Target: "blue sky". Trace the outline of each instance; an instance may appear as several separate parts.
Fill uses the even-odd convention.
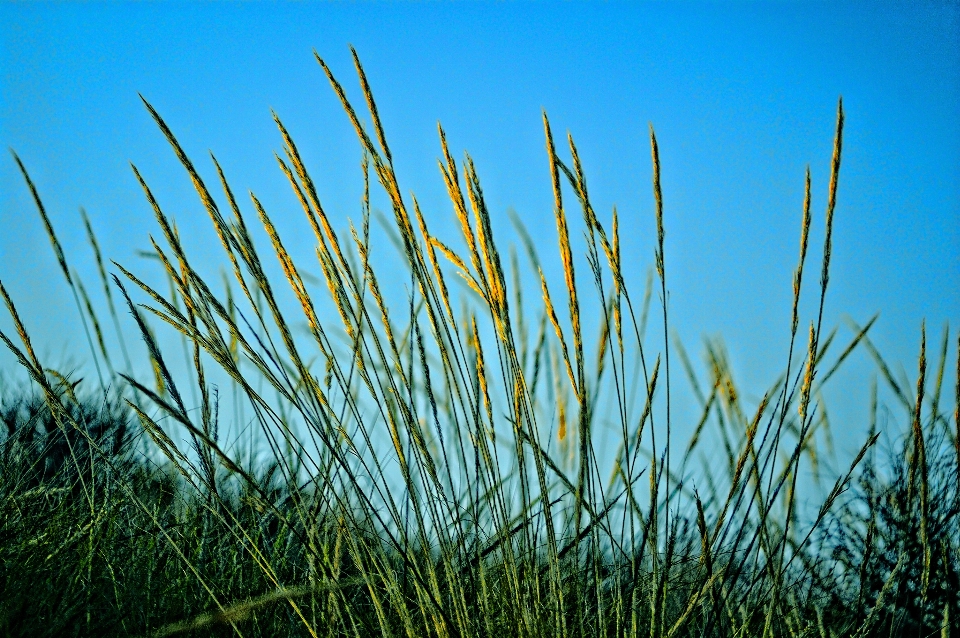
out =
[[[347,45],[355,45],[372,84],[402,185],[416,193],[436,235],[454,240],[456,230],[436,164],[439,119],[456,154],[466,149],[474,158],[501,242],[514,241],[506,211],[511,206],[526,220],[556,282],[560,271],[540,111],[546,108],[556,135],[569,130],[576,138],[596,209],[606,221],[614,204],[620,212],[624,255],[637,297],[652,264],[654,229],[648,122],[657,130],[663,168],[667,272],[672,325],[698,360],[703,336],[723,335],[747,398],[755,402],[785,362],[791,298],[791,274],[796,264],[805,167],[812,170],[814,217],[801,326],[813,316],[837,99],[842,94],[847,118],[825,324],[850,335],[841,318],[848,315],[861,323],[880,311],[872,337],[882,352],[912,380],[922,318],[938,343],[944,321],[960,328],[960,12],[955,4],[809,3],[641,4],[289,4],[175,3],[43,4],[3,2],[0,16],[0,143],[15,149],[33,175],[70,261],[93,291],[97,286],[77,207],[88,209],[106,255],[143,273],[152,267],[136,256],[156,227],[127,163],[137,164],[167,212],[174,215],[201,269],[216,276],[221,260],[214,234],[188,180],[140,102],[138,91],[158,109],[207,179],[215,181],[206,152],[214,151],[237,192],[254,190],[288,238],[306,237],[304,220],[271,155],[282,146],[269,112],[275,109],[297,141],[327,207],[342,229],[360,214],[359,144],[310,50],[318,50],[355,100],[360,100]],[[52,361],[83,361],[87,353],[71,299],[25,187],[10,156],[0,161],[0,275],[43,353]],[[837,382],[837,413],[859,427],[864,423],[872,363],[861,352]],[[293,249],[307,261],[312,248],[304,241]],[[3,352],[0,367],[9,370],[13,360]]]

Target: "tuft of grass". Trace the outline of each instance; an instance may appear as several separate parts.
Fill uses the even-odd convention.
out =
[[[12,298],[0,287],[20,343],[0,332],[33,385],[1,388],[0,523],[0,632],[4,635],[532,636],[594,637],[954,635],[960,612],[960,399],[952,416],[939,408],[950,333],[946,327],[933,389],[927,388],[926,327],[922,327],[916,397],[898,385],[867,336],[875,316],[834,356],[834,332],[823,329],[842,150],[843,108],[838,104],[817,315],[810,323],[806,351],[796,347],[801,289],[812,217],[808,167],[785,368],[755,407],[747,405],[719,341],[706,343],[707,377],[699,377],[681,343],[673,343],[701,412],[688,441],[678,443],[672,409],[664,198],[657,138],[650,127],[656,250],[638,309],[621,257],[617,211],[606,228],[593,208],[574,138],[568,134],[569,162],[555,145],[546,112],[543,120],[567,310],[559,313],[534,245],[518,217],[512,217],[542,293],[525,295],[514,250],[508,278],[477,168],[468,154],[458,167],[441,126],[439,167],[461,237],[436,238],[413,194],[404,198],[367,76],[351,48],[373,136],[329,67],[314,54],[359,137],[364,188],[359,226],[339,235],[290,133],[274,113],[283,151],[276,161],[310,227],[321,278],[315,286],[255,194],[242,206],[213,155],[221,196],[214,196],[156,109],[143,103],[183,166],[216,232],[229,267],[223,295],[195,270],[174,224],[136,167],[132,168],[162,232],[152,252],[171,288],[166,295],[118,263],[111,279],[147,349],[138,367],[124,345],[107,272],[90,220],[82,214],[126,367],[116,372],[93,300],[71,270],[28,170],[15,155],[74,297],[96,362],[104,358],[99,390],[39,360]],[[880,451],[876,385],[869,433],[859,453],[820,500],[800,476],[821,471],[819,442],[831,434],[819,390],[857,347],[865,346],[910,420],[901,435],[890,425]],[[370,226],[372,186],[379,184],[393,215],[386,223],[400,255],[389,267],[410,279],[404,294],[385,288]],[[586,259],[575,256],[564,194],[571,192],[582,212]],[[655,274],[659,282],[663,341],[645,338]],[[272,279],[253,224],[258,222],[283,275]],[[169,334],[181,340],[187,364],[182,373],[170,364]],[[593,315],[600,332],[592,353],[583,334]],[[233,391],[233,411],[223,408],[219,388],[226,382]],[[247,449],[227,442],[243,431],[252,440]]]

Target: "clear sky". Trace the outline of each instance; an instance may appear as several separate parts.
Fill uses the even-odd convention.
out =
[[[136,256],[156,227],[127,163],[134,161],[176,222],[201,268],[216,274],[221,250],[188,180],[137,97],[140,92],[159,110],[208,180],[215,182],[206,150],[214,151],[237,192],[255,191],[293,244],[308,231],[300,211],[271,154],[282,145],[269,111],[275,108],[299,144],[325,203],[341,229],[359,216],[359,144],[310,50],[316,49],[359,102],[347,44],[357,47],[374,90],[402,185],[416,193],[436,234],[454,240],[455,229],[436,163],[438,119],[457,155],[465,149],[474,157],[502,244],[514,239],[505,210],[512,206],[527,222],[555,280],[560,272],[540,111],[546,108],[557,135],[569,130],[577,140],[595,207],[606,221],[615,203],[621,213],[624,256],[638,297],[654,258],[648,122],[657,130],[663,169],[667,275],[673,326],[698,360],[703,336],[723,335],[749,401],[755,401],[785,363],[793,270],[796,264],[805,166],[812,170],[814,220],[801,326],[814,311],[837,98],[843,95],[846,118],[832,273],[824,323],[849,339],[844,315],[862,323],[879,311],[873,341],[913,381],[921,320],[927,318],[931,342],[938,342],[944,321],[960,329],[960,12],[956,3],[490,4],[0,3],[0,144],[14,148],[33,175],[68,256],[97,301],[101,299],[78,210],[88,210],[106,255],[143,273],[153,267]],[[69,291],[60,275],[35,208],[11,158],[0,158],[0,274],[39,346],[53,361],[84,361],[87,352]],[[839,413],[859,429],[865,421],[871,362],[862,352],[838,382]],[[312,247],[304,240],[294,250],[307,261]],[[9,369],[13,360],[3,352],[0,367]]]

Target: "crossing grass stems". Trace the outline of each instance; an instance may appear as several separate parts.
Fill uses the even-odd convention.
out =
[[[457,240],[434,237],[414,195],[403,196],[372,91],[357,54],[350,49],[370,122],[364,123],[329,67],[314,54],[361,142],[363,187],[359,229],[351,222],[346,240],[337,232],[289,132],[274,112],[283,147],[276,160],[308,222],[325,291],[312,289],[257,195],[248,198],[284,276],[271,281],[249,221],[216,158],[210,155],[222,193],[215,197],[160,115],[144,98],[144,104],[190,178],[229,264],[223,296],[194,269],[177,229],[136,167],[131,167],[160,228],[151,250],[171,288],[167,296],[118,263],[109,277],[90,219],[82,214],[125,368],[115,369],[97,308],[68,262],[37,188],[14,153],[76,303],[100,381],[97,389],[39,359],[11,296],[0,286],[16,334],[0,337],[28,374],[33,390],[3,386],[4,439],[0,488],[0,625],[5,635],[116,634],[164,636],[179,634],[351,636],[778,636],[955,635],[960,566],[960,402],[951,415],[939,405],[951,333],[945,326],[934,387],[927,391],[926,329],[922,328],[916,396],[907,396],[869,340],[870,320],[838,355],[827,354],[837,332],[822,334],[845,118],[840,101],[831,166],[818,309],[804,349],[794,348],[811,223],[811,171],[807,168],[786,366],[751,414],[718,342],[707,342],[708,378],[699,379],[681,343],[670,344],[665,232],[668,221],[656,134],[650,126],[656,242],[654,262],[662,313],[662,339],[645,336],[653,282],[648,276],[638,315],[621,257],[617,210],[606,228],[593,208],[574,138],[568,134],[569,161],[555,144],[546,112],[543,120],[567,310],[563,313],[521,220],[513,218],[540,287],[541,305],[527,301],[515,252],[508,278],[476,166],[469,155],[455,161],[441,126],[439,168],[461,235]],[[816,508],[800,511],[801,474],[820,463],[818,444],[830,431],[819,389],[860,344],[867,347],[911,424],[903,438],[894,438],[879,465],[876,387],[867,441]],[[409,284],[403,301],[385,296],[372,258],[371,184],[382,188],[392,213],[391,228]],[[680,358],[701,413],[678,466],[671,397],[671,353]],[[246,452],[224,442],[218,379],[228,381],[234,395],[233,426],[250,428],[256,440]],[[144,344],[153,382],[138,380],[113,295],[118,292]],[[154,324],[180,334],[188,365],[176,375]],[[574,254],[565,192],[582,212],[587,271]],[[597,311],[599,332],[592,369],[584,345],[584,313]],[[598,454],[597,439],[614,430],[621,438],[613,457]],[[721,461],[702,455],[704,440],[720,442]],[[282,288],[289,287],[300,309],[291,312]]]

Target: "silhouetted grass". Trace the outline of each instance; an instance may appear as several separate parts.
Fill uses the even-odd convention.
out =
[[[440,132],[440,169],[462,237],[455,242],[434,237],[414,197],[403,197],[373,97],[357,56],[353,57],[374,132],[371,136],[329,68],[317,57],[361,141],[365,190],[359,226],[337,233],[290,135],[274,114],[285,152],[276,159],[308,221],[323,282],[310,288],[261,202],[251,193],[250,204],[284,275],[272,281],[254,242],[253,218],[243,212],[214,158],[221,194],[218,203],[158,113],[144,103],[186,170],[221,242],[232,277],[222,295],[193,268],[175,227],[134,166],[163,236],[151,246],[172,290],[166,296],[117,263],[112,290],[91,224],[83,215],[126,369],[116,371],[98,310],[64,254],[37,189],[18,160],[84,324],[100,387],[74,379],[39,360],[7,290],[0,287],[17,335],[0,334],[32,380],[29,388],[2,387],[3,444],[0,483],[0,631],[5,635],[87,635],[532,636],[789,636],[948,635],[957,627],[960,560],[958,415],[940,411],[941,387],[949,374],[950,330],[945,331],[935,374],[927,369],[926,334],[922,331],[916,394],[899,386],[868,339],[872,320],[840,351],[823,327],[842,150],[843,108],[838,108],[816,316],[800,337],[799,305],[812,216],[808,169],[787,361],[783,373],[754,408],[746,407],[719,343],[707,343],[708,378],[699,379],[681,345],[669,343],[668,260],[658,144],[650,128],[656,230],[655,278],[635,300],[622,267],[617,211],[607,227],[594,211],[574,140],[568,135],[569,161],[564,161],[543,115],[563,283],[548,282],[524,227],[517,225],[541,289],[523,290],[516,257],[506,260],[495,238],[477,170],[468,154],[458,165]],[[887,445],[879,450],[876,417],[860,453],[813,506],[804,472],[819,468],[818,438],[830,426],[819,398],[822,385],[860,344],[867,347],[909,418],[885,427]],[[385,293],[371,255],[370,173],[388,199],[408,297]],[[678,357],[701,413],[690,440],[678,441],[671,392]],[[145,343],[152,379],[137,379],[124,344],[113,294],[122,299]],[[168,361],[183,354],[153,333],[157,320],[179,334],[190,367],[175,375]],[[571,247],[570,201],[581,212],[585,260]],[[249,449],[227,444],[225,434],[250,424],[257,439]],[[658,337],[645,337],[653,291],[660,297]],[[597,440],[618,432],[614,454],[599,454]],[[218,389],[226,382],[235,400],[230,410]],[[600,332],[593,349],[584,327],[596,324]]]

